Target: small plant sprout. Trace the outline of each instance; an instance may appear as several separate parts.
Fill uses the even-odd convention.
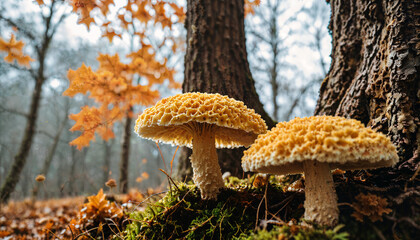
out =
[[[190,147],[193,152],[190,158],[193,170],[193,180],[201,192],[202,199],[214,199],[216,198],[220,188],[224,187],[224,184],[217,156],[216,148],[232,148],[251,145],[258,135],[266,132],[267,128],[263,119],[252,109],[247,108],[243,102],[218,94],[196,93],[185,93],[166,98],[161,100],[153,107],[147,109],[138,117],[135,128],[135,132],[141,137],[148,139]]]
[[[331,170],[338,168],[345,170],[368,169],[391,166],[399,160],[395,147],[384,134],[376,132],[369,128],[365,128],[362,123],[356,120],[329,116],[314,116],[307,118],[297,118],[289,122],[281,122],[274,128],[259,137],[255,142],[244,154],[242,161],[242,167],[247,171],[276,174],[286,174],[305,173],[305,212],[304,217],[307,221],[322,225],[330,226],[337,225],[339,212],[337,205],[337,200]]]

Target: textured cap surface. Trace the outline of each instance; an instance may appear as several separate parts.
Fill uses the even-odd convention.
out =
[[[258,134],[266,133],[267,129],[265,122],[254,110],[246,107],[243,102],[218,94],[196,93],[185,93],[162,99],[154,106],[145,110],[138,118],[136,122],[135,131],[141,137],[157,141],[171,143],[176,145],[192,147],[192,135],[188,130],[187,125],[193,122],[213,124],[215,135],[216,147],[230,147],[249,146],[256,138]]]
[[[249,149],[245,151],[242,160],[242,166],[245,171],[251,171],[278,174],[290,174],[303,172],[303,161],[308,160],[330,163],[331,169],[338,168],[345,170],[377,168],[394,165],[398,160],[396,149],[389,139],[384,135],[364,126],[361,122],[353,119],[346,119],[342,117],[324,116],[313,116],[306,118],[296,118],[288,122],[279,122],[276,127],[272,129],[265,134],[259,136],[255,142]]]

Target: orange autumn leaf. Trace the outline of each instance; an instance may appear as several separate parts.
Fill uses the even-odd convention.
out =
[[[102,106],[99,108],[84,106],[79,113],[70,115],[70,119],[74,120],[76,122],[70,130],[71,131],[80,131],[83,133],[78,137],[69,143],[72,145],[76,146],[79,150],[84,147],[89,146],[90,141],[95,141],[95,131],[101,136],[101,138],[107,141],[108,140],[115,137],[115,136],[112,130],[114,121],[122,119],[123,115],[119,108],[114,108],[110,110],[106,107]]]
[[[105,15],[109,12],[109,10],[110,5],[115,5],[114,2],[114,0],[99,0],[98,6],[104,16]]]
[[[119,55],[100,54],[97,59],[99,63],[99,68],[94,70],[84,65],[77,69],[68,71],[69,87],[63,94],[72,97],[78,94],[86,94],[99,106],[89,110],[82,108],[80,115],[72,116],[76,122],[71,130],[81,132],[80,136],[72,141],[71,145],[76,145],[79,149],[86,146],[95,139],[96,134],[105,140],[114,137],[113,123],[134,115],[132,110],[137,104],[146,106],[154,104],[160,97],[159,91],[152,89],[154,85],[167,83],[170,88],[180,88],[181,84],[174,80],[175,70],[167,65],[168,60],[159,56],[159,48],[164,46],[168,39],[173,41],[172,49],[177,50],[182,43],[167,33],[153,45],[144,43],[150,43],[150,26],[166,28],[171,28],[173,24],[182,22],[185,17],[184,8],[177,5],[171,1],[163,0],[154,1],[148,0],[127,0],[127,4],[116,11],[109,11],[115,0],[69,0],[74,12],[79,15],[79,23],[84,24],[89,28],[97,19],[101,26],[102,36],[112,42],[115,37],[125,37],[128,32],[132,37],[139,38],[140,48],[126,56],[129,62],[125,63],[121,61]],[[86,122],[84,114],[89,114],[97,116]]]
[[[89,17],[81,18],[78,22],[79,24],[83,24],[88,28],[86,29],[90,30],[90,26],[93,22],[95,25],[95,20],[91,17],[87,16]]]
[[[90,24],[95,22],[95,20],[90,16],[90,12],[96,7],[98,6],[95,0],[70,0],[71,5],[73,8],[73,12],[80,14],[78,22],[80,24],[85,24],[89,31],[90,28]]]
[[[95,81],[96,76],[90,67],[88,67],[83,63],[81,67],[79,69],[75,70],[70,69],[68,72],[67,76],[70,82],[70,84],[69,88],[65,91],[63,93],[64,96],[68,96],[72,97],[78,93],[80,93],[85,94],[89,89],[91,81]]]
[[[169,3],[169,4],[174,11],[174,13],[178,18],[178,22],[183,23],[186,17],[186,14],[184,8],[181,6],[176,5],[178,4],[173,3]]]
[[[148,21],[152,19],[152,16],[150,15],[148,10],[146,9],[147,1],[143,1],[138,4],[137,5],[137,10],[136,12],[132,12],[132,17],[139,20],[139,21],[143,23],[147,23]]]
[[[122,208],[113,202],[106,199],[106,196],[101,188],[97,195],[89,196],[87,201],[78,213],[77,219],[72,219],[69,225],[72,234],[81,236],[82,238],[79,239],[97,239],[105,237],[105,239],[111,238],[112,235],[119,230],[115,225],[121,224],[122,221],[124,221],[124,214]],[[104,232],[110,232],[104,235],[103,236]],[[107,231],[104,231],[106,227]],[[103,228],[100,230],[98,229]]]
[[[104,37],[108,38],[109,42],[113,42],[112,41],[114,37],[119,37],[121,40],[122,36],[121,34],[114,33],[116,32],[112,29],[108,28],[102,35],[102,37]]]
[[[245,16],[249,14],[255,14],[254,8],[260,5],[260,0],[245,0],[244,12]]]
[[[8,54],[4,59],[7,63],[12,63],[16,60],[18,64],[24,66],[28,68],[30,67],[30,62],[34,61],[35,60],[23,53],[23,49],[24,45],[23,41],[17,41],[14,34],[13,35],[12,33],[9,41],[3,40],[5,39],[0,38],[0,51],[6,52]]]
[[[98,70],[94,71],[83,64],[78,70],[69,70],[68,75],[70,82],[70,86],[62,95],[73,96],[79,93],[84,94],[89,93],[89,97],[94,99],[101,106],[98,108],[84,106],[78,114],[71,115],[70,118],[76,122],[70,131],[82,131],[81,135],[69,144],[78,146],[78,149],[88,146],[91,141],[95,140],[95,133],[99,134],[102,139],[107,140],[114,137],[113,128],[113,123],[122,119],[127,113],[132,116],[130,109],[135,105],[141,104],[146,106],[154,104],[159,98],[159,92],[155,90],[151,90],[149,86],[137,85],[133,85],[133,78],[135,74],[144,75],[136,65],[122,63],[119,58],[118,54],[114,55],[100,54],[98,58],[99,64]],[[158,65],[151,56],[146,57],[154,67],[159,66],[159,68],[152,71],[162,71],[161,77],[173,81],[172,72],[165,72],[164,65]],[[149,81],[150,85],[156,81],[154,78],[153,81]],[[144,62],[144,68],[147,68],[147,63]],[[153,72],[150,72],[150,76],[154,76]],[[113,106],[109,110],[108,106]]]

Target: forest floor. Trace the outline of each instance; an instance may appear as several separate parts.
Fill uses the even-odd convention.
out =
[[[66,238],[66,237],[71,238],[71,233],[68,227],[71,220],[77,217],[78,212],[84,201],[84,197],[73,197],[75,198],[54,199],[39,201],[26,200],[17,202],[11,202],[0,209],[0,239],[46,239],[51,238],[54,236],[59,239]]]
[[[121,195],[107,195],[85,197],[83,196],[55,199],[42,200],[34,201],[30,199],[26,199],[22,201],[12,201],[5,205],[0,207],[0,240],[25,239],[25,240],[36,239],[84,239],[78,230],[78,223],[82,220],[87,220],[94,217],[85,210],[95,202],[99,208],[107,205],[111,200],[115,209],[122,209],[126,210],[130,207],[130,211],[143,209],[138,204],[146,199],[145,195],[149,194],[153,195],[155,190],[149,189],[147,194],[142,194],[136,190],[131,190],[129,194]],[[94,209],[102,211],[110,209]]]
[[[101,189],[96,195],[38,201],[25,200],[0,206],[0,240],[23,239],[196,239],[283,239],[332,239],[336,240],[355,239],[413,239],[420,227],[419,198],[414,196],[413,189],[420,190],[417,182],[403,190],[397,185],[386,188],[370,184],[373,176],[368,174],[345,175],[341,172],[336,172],[334,176],[338,198],[340,214],[339,225],[332,229],[309,224],[302,220],[304,209],[304,179],[298,175],[288,177],[280,176],[262,177],[258,175],[242,179],[231,177],[226,180],[225,187],[219,194],[217,201],[203,201],[196,185],[172,181],[168,190],[150,189],[145,193],[133,190],[123,195],[114,195]]]

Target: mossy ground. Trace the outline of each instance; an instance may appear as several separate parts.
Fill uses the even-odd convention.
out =
[[[335,229],[314,228],[302,226],[298,221],[304,213],[303,205],[304,195],[302,191],[285,192],[287,178],[280,182],[273,177],[267,183],[258,187],[254,187],[250,179],[240,180],[236,178],[230,178],[226,188],[222,190],[217,199],[208,201],[201,200],[199,190],[193,185],[188,185],[184,183],[177,183],[177,187],[173,186],[171,191],[159,201],[149,205],[145,211],[130,213],[131,222],[126,229],[125,239],[262,239],[347,239],[347,233],[340,231],[341,226]]]
[[[373,174],[363,171],[356,171],[334,175],[340,213],[339,226],[330,229],[312,225],[302,221],[304,196],[304,179],[299,175],[276,177],[272,176],[267,180],[255,178],[239,179],[231,176],[226,183],[226,188],[221,191],[217,200],[207,201],[202,200],[198,189],[192,184],[176,183],[177,186],[172,185],[170,191],[160,200],[150,204],[144,211],[130,213],[129,219],[130,223],[125,230],[125,239],[283,239],[365,239],[415,239],[420,227],[420,207],[419,182],[416,175],[409,181],[397,175],[392,181],[388,179],[389,175]],[[363,201],[358,200],[358,195],[364,195]]]

